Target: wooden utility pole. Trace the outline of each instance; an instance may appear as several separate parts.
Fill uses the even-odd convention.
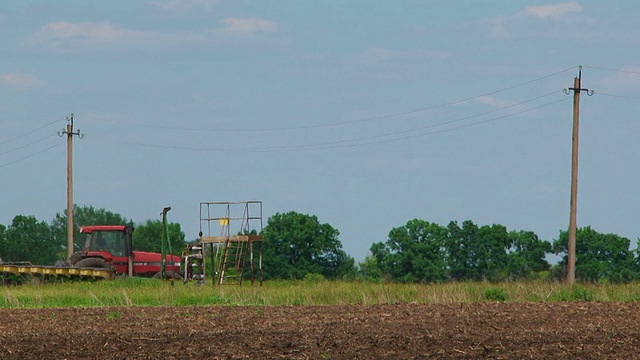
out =
[[[59,136],[67,135],[67,258],[70,258],[74,251],[74,241],[73,237],[74,233],[73,204],[73,187],[72,148],[72,140],[74,135],[78,136],[80,139],[84,136],[79,131],[73,132],[73,114],[70,114],[67,118],[68,123],[66,129],[58,132]]]
[[[573,104],[573,119],[572,142],[571,182],[570,209],[570,217],[569,226],[567,278],[567,284],[575,284],[576,241],[577,225],[576,226],[577,210],[577,193],[578,171],[579,115],[580,91],[586,91],[588,95],[592,95],[593,91],[581,88],[581,80],[582,68],[580,65],[579,70],[579,76],[574,78],[574,87],[564,91],[569,95],[572,90],[574,95]]]

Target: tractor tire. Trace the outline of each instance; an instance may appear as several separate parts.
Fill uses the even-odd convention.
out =
[[[90,257],[91,258],[87,258],[77,261],[74,265],[75,268],[110,268],[110,265],[103,259],[102,258]]]
[[[72,267],[67,261],[61,260],[57,260],[55,264],[55,268],[68,268]]]
[[[73,265],[79,261],[83,259],[87,258],[87,253],[84,251],[79,251],[81,252],[76,252],[71,255],[67,260],[67,262],[71,265]]]
[[[182,279],[182,277],[180,274],[173,271],[166,271],[165,274],[165,279]],[[154,279],[162,279],[162,275],[160,271],[153,276]]]

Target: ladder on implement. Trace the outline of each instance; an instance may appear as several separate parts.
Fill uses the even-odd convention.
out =
[[[219,280],[219,284],[222,285],[224,280],[226,280],[225,284],[237,283],[241,285],[245,269],[246,261],[246,253],[248,249],[246,249],[247,242],[233,241],[228,237],[220,263]]]
[[[248,278],[253,286],[256,276],[262,286],[262,238],[261,234],[262,230],[262,201],[246,201],[244,202],[206,202],[200,204],[200,247],[202,251],[202,278],[203,282],[208,269],[214,285],[242,285],[244,279]],[[220,235],[215,236],[211,235],[214,231]]]

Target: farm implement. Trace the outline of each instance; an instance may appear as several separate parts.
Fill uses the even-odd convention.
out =
[[[183,282],[195,281],[202,286],[208,277],[213,285],[241,285],[248,280],[252,286],[256,280],[262,286],[262,225],[262,201],[246,201],[242,202],[200,202],[200,228],[198,243],[189,245],[183,255],[184,272],[183,277]]]
[[[9,263],[5,264],[0,264],[0,272],[6,276],[22,277],[27,276],[45,278],[58,278],[81,279],[109,279],[113,278],[114,274],[110,269],[100,268],[75,268],[71,267],[67,268],[63,268],[52,266],[43,266],[33,265],[29,263]]]
[[[200,202],[200,226],[199,239],[187,246],[181,257],[172,254],[166,215],[171,208],[166,206],[161,213],[162,217],[163,232],[161,242],[161,253],[133,250],[133,227],[121,225],[95,225],[79,227],[79,232],[84,238],[82,250],[74,253],[66,260],[60,260],[53,266],[34,265],[26,262],[3,263],[0,259],[0,283],[20,283],[26,278],[36,278],[46,281],[59,279],[86,280],[112,279],[119,276],[130,276],[176,280],[180,279],[185,283],[193,281],[202,286],[209,278],[212,285],[242,285],[243,281],[250,281],[252,286],[257,279],[262,286],[262,201],[248,201],[244,202]]]
[[[59,261],[53,266],[34,265],[27,262],[0,263],[0,279],[11,282],[20,282],[19,277],[33,277],[48,280],[62,279],[83,280],[112,279],[118,276],[130,276],[180,279],[180,257],[169,254],[133,250],[132,235],[134,230],[132,226],[114,225],[95,225],[93,226],[80,226],[79,231],[85,237],[83,249],[75,253],[65,261]],[[166,216],[166,208],[162,215]]]

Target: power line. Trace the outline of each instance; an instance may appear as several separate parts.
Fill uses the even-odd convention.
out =
[[[112,141],[118,143],[155,148],[212,152],[210,151],[223,152],[252,153],[259,152],[281,152],[308,151],[361,146],[393,142],[458,130],[503,119],[549,106],[568,100],[568,98],[564,98],[548,103],[528,108],[523,110],[484,120],[451,128],[389,139],[382,139],[375,141],[365,141],[428,129],[435,127],[444,125],[491,113],[511,107],[520,105],[552,94],[557,92],[553,92],[520,103],[514,104],[495,110],[458,119],[448,121],[419,128],[380,135],[322,143],[300,145],[250,148],[194,147],[163,145],[123,141]]]
[[[415,134],[397,138],[376,141],[372,141],[363,143],[349,144],[334,146],[312,148],[290,149],[290,151],[296,151],[319,150],[341,148],[357,147],[398,141],[405,140],[448,132],[454,131],[487,123],[499,120],[531,111],[556,104],[562,102],[570,100],[568,99],[561,99],[556,101],[509,114],[485,120],[467,124],[457,126],[457,127],[433,131],[419,134]],[[258,152],[272,152],[270,151],[255,151]]]
[[[640,71],[627,70],[615,69],[599,67],[584,66],[584,68],[588,68],[591,69],[608,71],[615,72],[628,73],[633,74],[640,75]]]
[[[337,141],[317,144],[311,144],[295,146],[289,146],[271,147],[265,149],[284,149],[304,147],[308,147],[318,145],[330,145],[343,143],[363,141],[403,134],[410,133],[417,131],[434,128],[441,126],[463,121],[497,112],[514,107],[518,106],[558,93],[557,90],[534,98],[495,109],[485,112],[455,119],[441,122],[425,126],[378,135]],[[504,116],[506,117],[517,114],[519,113],[513,113]]]
[[[52,149],[65,143],[66,142],[60,142],[58,143],[53,145],[49,147],[37,152],[32,154],[4,164],[0,164],[0,168],[1,168],[14,164],[45,152]]]
[[[45,137],[32,142],[3,152],[0,152],[0,155],[4,155],[15,151],[32,145],[43,141],[56,135],[55,133],[53,134],[51,134]]]
[[[404,116],[435,109],[456,105],[480,98],[493,95],[527,85],[573,70],[577,66],[573,66],[563,70],[528,81],[489,92],[483,94],[461,99],[407,111],[377,116],[345,121],[340,121],[322,124],[291,127],[250,129],[211,128],[194,128],[171,126],[157,125],[139,124],[137,125],[176,131],[217,132],[269,132],[314,129],[328,127],[349,125]]]
[[[9,139],[2,142],[0,142],[0,146],[5,144],[21,138],[31,134],[37,131],[52,125],[61,120],[64,119],[64,116],[53,121],[33,130],[27,132],[21,135]]]
[[[636,101],[640,100],[640,97],[635,97],[619,95],[597,92],[597,95],[607,96],[617,98],[619,98],[631,100],[636,100]]]

